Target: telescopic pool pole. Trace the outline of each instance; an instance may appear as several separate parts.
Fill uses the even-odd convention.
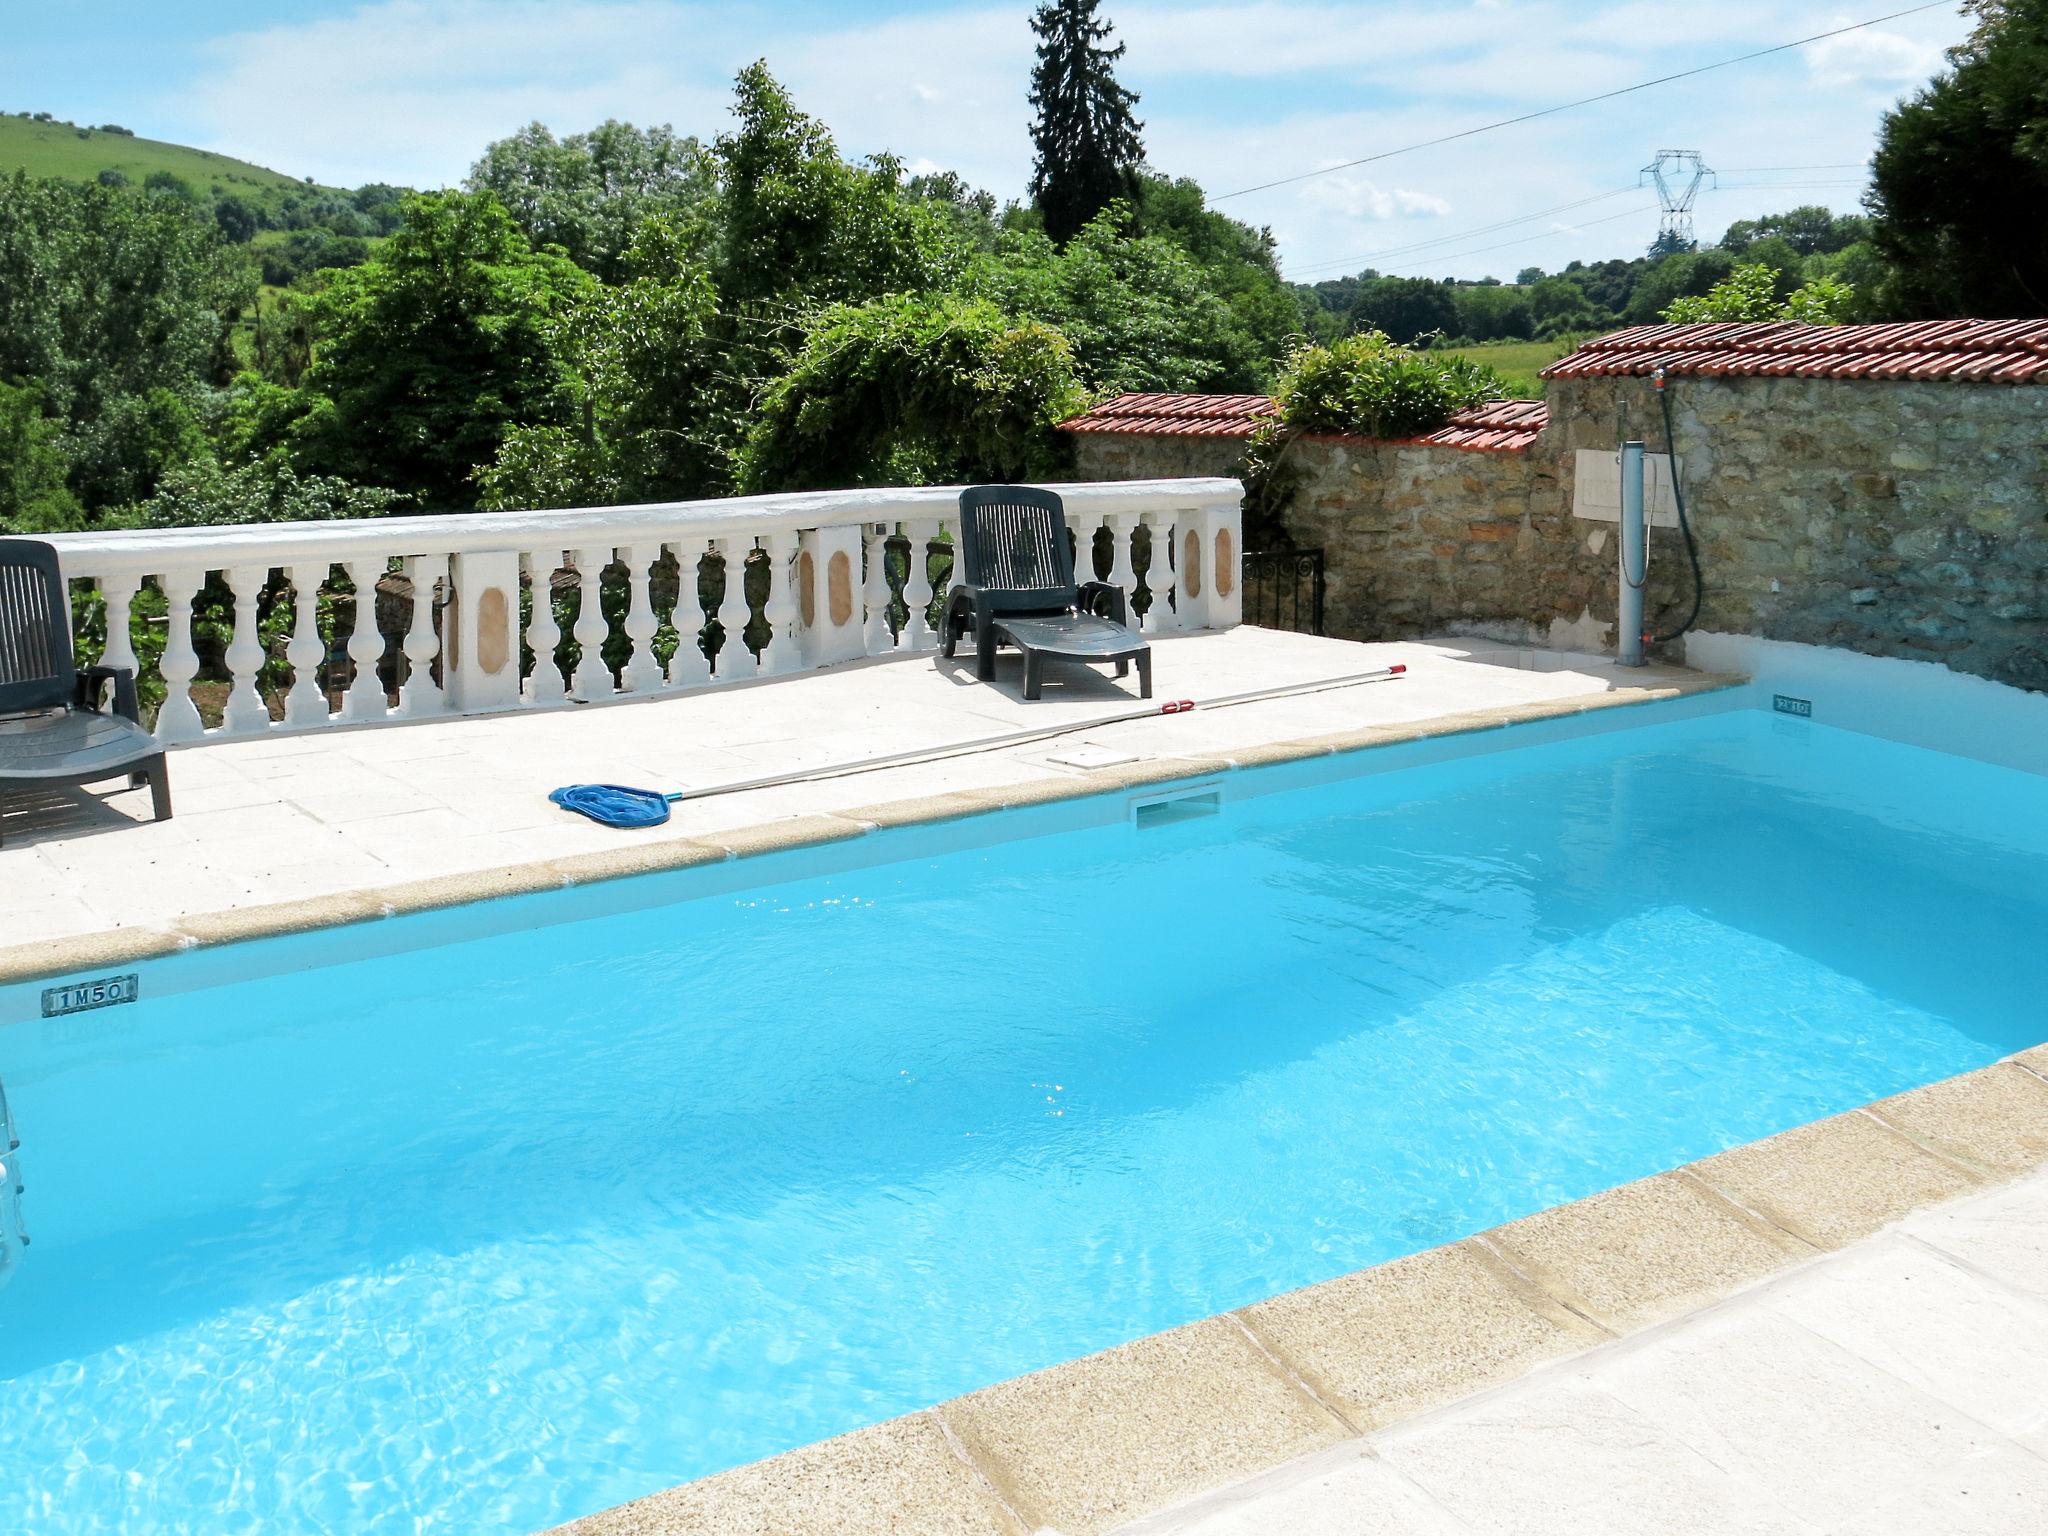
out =
[[[1644,500],[1644,443],[1638,439],[1622,443],[1620,461],[1620,486],[1618,664],[1636,668],[1644,664],[1644,613],[1648,558]]]

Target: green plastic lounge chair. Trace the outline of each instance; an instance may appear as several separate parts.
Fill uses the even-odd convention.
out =
[[[128,669],[74,666],[68,595],[54,548],[36,540],[0,539],[0,793],[10,786],[90,783],[126,774],[131,786],[150,785],[156,820],[172,816],[165,754],[156,740],[140,726],[135,679]],[[112,685],[112,713],[102,708],[102,691]]]
[[[978,680],[993,680],[997,647],[1006,643],[1024,653],[1026,700],[1039,699],[1046,657],[1088,663],[1115,663],[1117,677],[1127,676],[1130,662],[1137,663],[1142,698],[1152,697],[1150,646],[1128,623],[1126,600],[1121,588],[1094,580],[1076,586],[1072,548],[1060,498],[1047,490],[1019,486],[977,486],[960,493],[958,571],[962,578],[949,595],[942,628],[942,654],[951,659],[965,634],[975,636]]]

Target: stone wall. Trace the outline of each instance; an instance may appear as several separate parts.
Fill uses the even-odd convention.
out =
[[[1928,661],[2021,687],[2048,691],[2048,388],[1959,383],[1780,378],[1677,378],[1670,385],[1682,478],[1707,580],[1700,628]],[[1664,447],[1663,424],[1648,380],[1594,378],[1552,383],[1551,425],[1541,446],[1568,466],[1574,448],[1612,446],[1620,410],[1653,448]],[[1652,555],[1669,566],[1683,559],[1675,531],[1655,530]]]
[[[1677,377],[1670,383],[1678,453],[1706,583],[1698,628],[1931,661],[2021,687],[2048,691],[2048,387],[1857,380]],[[1550,384],[1550,425],[1527,451],[1498,452],[1332,438],[1298,440],[1288,452],[1299,485],[1284,522],[1295,545],[1326,550],[1328,633],[1361,639],[1464,632],[1578,648],[1613,647],[1617,589],[1615,527],[1571,515],[1574,450],[1615,447],[1623,430],[1663,452],[1664,426],[1648,379],[1582,378]],[[1239,439],[1082,436],[1077,444],[1083,478],[1233,473]],[[1654,630],[1676,627],[1691,606],[1692,581],[1678,530],[1652,528],[1647,614]]]

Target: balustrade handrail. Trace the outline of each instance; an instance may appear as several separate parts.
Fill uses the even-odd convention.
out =
[[[163,703],[153,729],[167,746],[212,737],[372,724],[692,690],[934,647],[960,487],[888,487],[625,506],[76,533],[53,538],[67,579],[99,600],[80,609],[81,636],[97,621],[108,667],[134,668]],[[1078,566],[1126,590],[1147,633],[1230,627],[1241,620],[1237,564],[1242,486],[1232,478],[1059,483]],[[149,623],[136,617],[143,600],[157,607]]]
[[[332,561],[429,549],[448,555],[547,546],[625,545],[686,537],[786,533],[825,527],[947,516],[956,508],[961,486],[876,488],[775,494],[590,508],[391,516],[362,519],[96,531],[50,536],[68,576],[137,578],[177,571]],[[1202,478],[1060,483],[1055,486],[1072,520],[1240,503],[1243,486],[1232,478]]]

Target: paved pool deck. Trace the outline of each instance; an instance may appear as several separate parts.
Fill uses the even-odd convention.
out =
[[[975,683],[970,663],[914,655],[667,697],[189,745],[172,753],[173,820],[150,823],[148,792],[86,788],[0,799],[0,980],[42,974],[212,942],[384,915],[857,833],[871,827],[1077,795],[1267,760],[1688,692],[1726,682],[1676,668],[1621,669],[1605,661],[1464,641],[1368,645],[1248,627],[1162,638],[1156,646],[1155,703],[1184,697],[1205,704],[1234,694],[1339,679],[1400,661],[1410,669],[1398,680],[1100,727],[1055,741],[678,805],[666,826],[632,833],[600,827],[549,804],[546,792],[562,784],[607,781],[669,790],[722,784],[1089,720],[1141,706],[1134,686],[1089,669],[1060,669],[1036,703],[1020,699],[1021,665],[1007,655],[995,684]],[[1053,760],[1084,741],[1129,758],[1093,771]]]
[[[2048,1175],[2036,1174],[1994,1192],[1951,1201],[1691,1316],[1554,1364],[1528,1377],[1121,1528],[1120,1536],[1452,1536],[1605,1533],[1855,1533],[1859,1536],[2035,1536],[2048,1529]]]

